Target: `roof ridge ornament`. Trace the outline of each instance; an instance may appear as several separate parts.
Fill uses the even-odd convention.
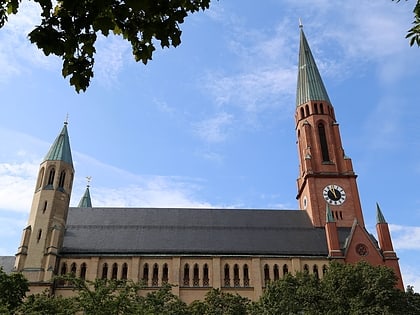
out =
[[[301,18],[299,18],[299,28],[303,28],[303,24],[302,23]]]
[[[64,123],[64,125],[68,125],[69,115],[69,113],[67,113],[66,116]]]

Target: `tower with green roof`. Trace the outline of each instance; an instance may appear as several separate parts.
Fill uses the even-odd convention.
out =
[[[54,271],[56,267],[58,251],[62,244],[63,238],[68,212],[74,176],[74,170],[69,138],[67,128],[67,122],[65,122],[63,127],[40,165],[38,176],[37,180],[27,227],[24,230],[20,246],[16,255],[15,270],[23,273],[31,284],[31,289],[38,286],[41,288],[46,287],[51,282]]]

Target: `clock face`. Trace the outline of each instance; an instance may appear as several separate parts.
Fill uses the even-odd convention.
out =
[[[344,189],[337,185],[333,184],[326,186],[323,190],[323,196],[324,198],[329,204],[334,205],[340,205],[344,202],[346,198],[346,194],[344,190]]]

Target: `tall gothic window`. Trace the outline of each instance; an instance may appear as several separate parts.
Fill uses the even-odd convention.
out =
[[[103,264],[102,273],[102,279],[107,279],[108,273],[108,264],[106,263]]]
[[[157,264],[154,264],[153,268],[152,281],[152,286],[156,287],[157,285],[158,287],[158,277],[159,269]]]
[[[279,280],[280,276],[279,275],[279,268],[277,264],[275,264],[274,267],[273,272],[274,270],[274,280]]]
[[[208,266],[206,263],[203,268],[203,286],[208,287],[209,285],[209,271]]]
[[[244,287],[249,287],[250,284],[249,273],[248,265],[245,264],[243,267],[243,275]]]
[[[189,272],[189,265],[187,264],[184,265],[184,270],[183,285],[185,286],[189,286],[189,279],[190,281]]]
[[[55,174],[55,170],[53,167],[50,171],[48,179],[47,185],[53,185]]]
[[[199,268],[198,264],[195,264],[193,270],[193,285],[194,287],[198,287],[199,285]]]
[[[64,189],[64,185],[66,173],[65,171],[62,171],[60,175],[58,188]]]
[[[113,280],[117,279],[118,271],[118,267],[117,263],[114,263],[112,267],[112,272],[111,279],[115,279]]]
[[[239,268],[239,267],[236,263],[234,266],[233,272],[234,270],[234,287],[239,287],[240,285]]]
[[[288,266],[289,265],[285,264],[283,266],[283,276],[286,276],[288,273]]]
[[[162,283],[164,283],[164,284],[168,283],[168,276],[169,272],[168,270],[168,266],[166,263],[163,265],[162,274]]]
[[[143,277],[142,279],[147,287],[148,284],[149,274],[149,267],[147,263],[145,265],[144,263],[143,270]]]
[[[86,277],[87,267],[86,263],[82,263],[80,269],[81,267],[80,272],[80,277],[81,279],[85,279]]]
[[[269,266],[266,264],[265,263],[264,270],[264,281],[266,287],[270,281],[270,279]]]
[[[124,263],[122,267],[122,272],[121,279],[123,280],[127,280],[128,272],[128,267],[127,263]]]
[[[330,161],[328,150],[327,138],[326,137],[325,127],[323,123],[319,123],[318,126],[318,131],[321,149],[322,156],[322,160],[325,162]]]
[[[228,264],[226,264],[224,268],[224,286],[226,287],[230,287],[230,269]]]

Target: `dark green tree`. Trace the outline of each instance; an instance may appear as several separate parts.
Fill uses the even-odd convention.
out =
[[[174,295],[171,291],[172,285],[166,285],[154,292],[148,293],[139,306],[136,314],[152,315],[150,314],[169,315],[188,315],[189,311],[188,307],[186,303],[180,300],[180,298]]]
[[[406,314],[400,311],[405,308],[404,293],[396,288],[396,283],[397,279],[394,273],[390,268],[383,266],[373,266],[365,262],[361,262],[356,264],[346,264],[332,263],[327,273],[321,282],[322,286],[324,305],[324,314],[375,314],[388,315]]]
[[[4,272],[2,267],[0,267],[0,310],[7,314],[6,311],[11,312],[17,308],[22,302],[26,294],[29,290],[28,283],[21,273],[16,273],[8,274]]]
[[[75,298],[67,298],[51,296],[45,292],[41,294],[31,295],[24,301],[24,303],[20,305],[15,313],[17,315],[72,315],[76,314],[79,308]]]
[[[35,27],[29,34],[30,41],[38,46],[47,56],[53,54],[60,57],[63,61],[62,73],[64,77],[70,76],[70,84],[74,86],[77,92],[85,91],[94,75],[93,68],[94,64],[95,44],[99,33],[107,37],[110,33],[120,36],[130,42],[135,60],[141,61],[145,64],[151,60],[155,45],[159,43],[162,48],[172,46],[177,47],[181,42],[181,30],[179,26],[188,14],[209,8],[210,0],[70,0],[55,1],[51,0],[34,0],[42,8],[41,19],[41,24]],[[0,28],[7,22],[8,15],[17,13],[22,0],[0,0]]]
[[[138,293],[141,288],[140,284],[129,281],[125,281],[97,279],[92,281],[82,279],[70,275],[57,278],[65,282],[73,288],[75,295],[75,303],[77,309],[87,315],[94,315],[98,314],[105,315],[128,314],[137,314],[138,305],[141,301],[141,298]]]
[[[193,315],[244,315],[248,314],[248,307],[250,303],[250,300],[239,295],[223,292],[219,289],[211,289],[206,295],[204,301],[196,301],[190,304],[190,310]]]
[[[412,46],[415,44],[420,47],[420,0],[417,0],[413,10],[414,15],[414,19],[412,23],[413,24],[412,28],[408,30],[408,34],[407,32],[406,38],[408,38],[410,42],[410,46]],[[400,0],[391,0],[393,1],[400,2]]]
[[[251,305],[251,314],[272,315],[295,314],[324,314],[323,309],[322,290],[320,281],[314,276],[307,273],[299,273],[294,276],[288,273],[285,278],[269,283],[259,301]]]

